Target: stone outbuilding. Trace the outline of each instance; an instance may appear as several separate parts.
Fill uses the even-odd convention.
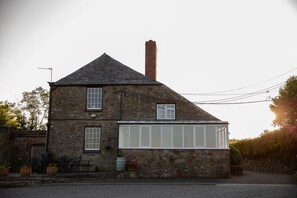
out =
[[[125,159],[127,166],[133,164],[139,177],[198,177],[202,176],[215,177],[228,177],[230,173],[229,142],[228,137],[228,122],[222,121],[203,110],[176,92],[156,80],[156,58],[157,50],[156,43],[150,40],[146,42],[145,76],[105,54],[69,75],[57,81],[50,84],[50,96],[49,125],[47,137],[47,151],[56,159],[66,156],[70,158],[78,158],[89,163],[97,171],[116,172],[118,159]]]

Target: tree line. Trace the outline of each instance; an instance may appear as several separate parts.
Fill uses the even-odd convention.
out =
[[[15,129],[32,130],[46,130],[46,124],[48,116],[49,100],[49,91],[41,87],[37,87],[37,88],[33,90],[28,92],[26,91],[22,93],[22,99],[17,103],[10,102],[6,100],[7,101],[0,101],[0,126],[9,126],[17,128]]]

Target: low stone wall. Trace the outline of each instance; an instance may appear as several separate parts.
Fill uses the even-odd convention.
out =
[[[156,150],[151,149],[145,150],[134,150],[124,149],[119,151],[119,155],[127,159],[125,161],[135,161],[137,164],[137,169],[138,177],[230,177],[230,154],[229,150],[185,150]]]
[[[9,161],[8,158],[9,160],[9,147],[10,141],[9,143],[10,136],[10,132],[11,128],[9,127],[1,127],[0,125],[0,163],[3,163]]]
[[[10,127],[0,127],[0,163],[6,162],[10,162],[12,169],[19,160],[28,164],[32,164],[32,160],[36,157],[39,158],[41,153],[45,152],[46,136],[46,131],[36,131],[16,130]]]
[[[28,163],[32,163],[33,157],[35,157],[39,158],[41,154],[41,153],[45,152],[46,136],[46,131],[35,131],[15,130],[17,131],[12,131],[10,137],[10,158],[13,160],[20,160],[24,161]]]
[[[244,159],[244,160],[242,164],[244,170],[251,170],[265,172],[278,173],[291,174],[295,172],[297,167],[289,166],[282,164],[282,163],[275,160],[267,159],[261,159],[257,160],[253,159]]]

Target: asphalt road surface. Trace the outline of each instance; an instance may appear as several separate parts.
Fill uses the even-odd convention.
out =
[[[23,187],[11,188],[4,188],[0,189],[0,198],[45,198],[49,197],[60,198],[98,198],[96,197],[109,198],[119,197],[123,198],[154,197],[154,198],[161,197],[178,197],[182,198],[199,197],[203,198],[220,197],[234,198],[245,197],[278,198],[282,197],[287,198],[297,198],[297,186],[289,184],[217,184],[185,183],[181,182],[179,183],[160,183],[122,184],[80,183],[61,185],[47,185]]]
[[[112,198],[116,197],[125,198],[144,198],[148,197],[159,198],[173,197],[188,198],[194,197],[205,198],[219,197],[230,198],[255,198],[259,197],[264,198],[297,198],[297,186],[293,179],[293,175],[274,174],[262,173],[258,172],[244,171],[244,176],[233,176],[230,178],[207,178],[185,179],[126,179],[96,180],[91,180],[71,181],[67,183],[55,182],[57,183],[27,183],[23,181],[0,181],[0,198],[45,198],[49,197],[58,198]]]

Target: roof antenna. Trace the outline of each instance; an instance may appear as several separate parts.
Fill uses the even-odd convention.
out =
[[[49,70],[50,70],[51,74],[50,78],[50,82],[52,82],[53,68],[50,67],[48,68],[39,67],[38,69]]]

